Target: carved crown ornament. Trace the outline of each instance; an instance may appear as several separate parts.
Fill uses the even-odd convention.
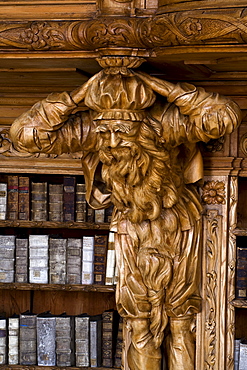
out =
[[[32,51],[59,50],[87,50],[89,51],[107,47],[118,47],[141,48],[148,49],[171,46],[189,45],[222,44],[232,43],[237,44],[246,44],[247,40],[246,13],[246,8],[234,8],[230,9],[221,9],[220,13],[215,10],[197,10],[159,15],[150,17],[97,17],[80,21],[54,21],[12,22],[0,22],[0,48],[8,49],[24,49]]]

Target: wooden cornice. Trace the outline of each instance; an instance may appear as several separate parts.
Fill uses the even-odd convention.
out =
[[[93,51],[103,48],[119,48],[123,47],[151,50],[158,48],[176,46],[185,46],[226,45],[245,45],[247,41],[247,8],[226,8],[219,10],[194,10],[183,12],[173,12],[160,15],[145,17],[123,17],[95,16],[89,19],[68,21],[69,20],[58,21],[40,20],[20,22],[0,21],[0,52],[15,51],[24,51],[28,52],[47,51]]]

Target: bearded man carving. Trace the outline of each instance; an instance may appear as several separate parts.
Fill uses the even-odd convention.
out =
[[[124,58],[106,57],[99,61],[103,69],[85,84],[71,93],[51,94],[44,100],[36,104],[13,123],[10,132],[15,151],[34,153],[38,152],[58,154],[83,151],[82,163],[87,189],[87,201],[95,209],[108,207],[112,202],[115,206],[110,229],[115,232],[115,244],[119,274],[116,296],[117,309],[124,318],[131,335],[131,342],[127,350],[128,367],[132,370],[158,370],[161,366],[161,349],[165,329],[169,327],[169,334],[166,338],[169,370],[194,370],[194,339],[191,330],[193,316],[200,311],[201,301],[199,290],[200,282],[200,248],[201,206],[197,191],[197,184],[203,175],[202,157],[196,144],[230,133],[240,123],[241,115],[239,108],[233,101],[187,83],[175,84],[155,78],[133,69],[138,66],[137,58]],[[85,106],[83,111],[75,113],[82,100]]]

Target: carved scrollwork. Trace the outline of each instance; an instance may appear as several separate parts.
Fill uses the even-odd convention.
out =
[[[218,139],[212,139],[207,143],[203,143],[202,146],[203,150],[207,152],[213,152],[211,153],[222,151],[224,146],[225,138],[224,136],[223,136]]]
[[[228,9],[221,9],[221,13],[211,9],[206,12],[197,10],[177,13],[169,13],[157,16],[145,18],[131,17],[99,17],[81,21],[51,21],[29,22],[28,24],[18,23],[1,23],[0,34],[0,47],[4,47],[34,50],[94,50],[105,47],[113,47],[152,48],[177,45],[202,45],[214,43],[225,43],[234,42],[234,44],[245,44],[247,41],[247,32],[245,16],[246,13],[245,8],[233,8],[232,10]]]
[[[207,235],[206,244],[206,253],[207,257],[206,266],[206,304],[205,331],[205,348],[207,348],[207,353],[205,353],[205,361],[204,365],[206,370],[213,370],[215,365],[216,357],[216,353],[215,349],[216,345],[216,328],[217,324],[216,314],[217,282],[218,277],[217,272],[217,254],[219,241],[220,223],[221,218],[216,210],[208,211],[208,212],[205,218]]]
[[[247,156],[247,133],[246,133],[241,137],[240,142],[240,149],[245,156]]]
[[[223,182],[219,181],[208,181],[207,183],[206,181],[202,188],[202,201],[207,204],[225,204],[225,185]]]

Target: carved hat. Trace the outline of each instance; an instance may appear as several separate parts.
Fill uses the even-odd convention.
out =
[[[87,91],[84,102],[91,109],[98,113],[94,119],[95,120],[116,120],[141,121],[146,117],[145,109],[153,104],[155,100],[155,95],[152,89],[145,84],[130,68],[138,67],[143,62],[138,59],[133,57],[106,57],[100,59],[100,65],[104,68],[93,81]]]

